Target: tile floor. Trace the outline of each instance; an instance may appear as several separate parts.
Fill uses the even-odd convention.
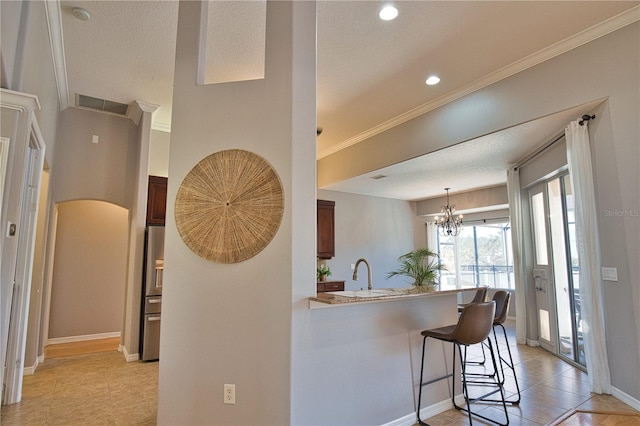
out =
[[[1,426],[26,425],[156,425],[158,370],[158,362],[126,362],[122,354],[116,351],[107,352],[50,359],[39,365],[34,375],[25,376],[23,382],[23,397],[20,403],[1,407]]]
[[[523,425],[530,426],[554,424],[556,420],[576,410],[593,411],[622,412],[640,415],[640,413],[612,396],[591,394],[589,390],[588,378],[587,374],[542,349],[515,344],[515,323],[507,320],[506,328],[521,393],[521,401],[519,405],[507,405],[507,409],[510,425]],[[466,413],[452,409],[423,421],[433,426],[450,425],[468,425],[469,421]],[[485,416],[504,423],[505,417],[500,404],[478,403],[473,405],[471,409]],[[513,399],[516,391],[513,375],[507,369],[505,386],[507,399]],[[566,422],[560,424],[583,425],[601,424],[611,426],[614,423]],[[475,417],[472,424],[487,425],[491,423]],[[473,355],[476,359],[480,359],[481,353],[474,346]],[[624,424],[637,424],[638,418],[626,418],[633,422]],[[504,356],[506,353],[506,347],[501,344],[500,349]],[[504,341],[499,333],[499,342]],[[476,371],[482,367],[474,367]]]
[[[48,359],[38,367],[34,375],[24,377],[23,398],[21,403],[1,407],[1,424],[5,426],[28,425],[156,425],[158,363],[126,362],[121,353],[114,351],[100,353]],[[592,395],[589,390],[586,374],[541,349],[511,344],[523,401],[518,406],[508,406],[510,424],[532,426],[549,424],[575,409],[639,413],[611,396]],[[453,409],[425,420],[431,425],[468,425],[468,419],[465,414]],[[477,406],[485,415],[499,419],[504,415],[491,404]],[[576,423],[569,420],[562,424],[570,425],[601,424],[592,419]],[[510,392],[514,392],[513,379],[508,377],[506,387]],[[510,340],[514,340],[513,324],[507,327]],[[489,423],[474,419],[474,424],[484,425]]]

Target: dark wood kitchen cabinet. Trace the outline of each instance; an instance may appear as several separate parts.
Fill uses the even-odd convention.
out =
[[[165,225],[167,194],[167,185],[168,179],[164,177],[154,176],[149,176],[147,211],[147,225]]]
[[[329,259],[335,256],[334,219],[334,215],[335,201],[317,200],[317,257],[321,259]]]
[[[327,281],[323,282],[317,282],[317,293],[327,292],[340,291],[344,291],[345,287],[345,281]]]

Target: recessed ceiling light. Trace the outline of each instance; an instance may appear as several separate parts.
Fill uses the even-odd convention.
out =
[[[72,13],[74,16],[80,20],[84,21],[88,21],[90,19],[90,15],[89,11],[83,8],[80,7],[76,7],[72,9]]]
[[[429,77],[428,77],[425,82],[428,85],[435,85],[439,83],[440,82],[440,78],[434,75]]]
[[[387,5],[381,9],[379,13],[380,20],[381,19],[387,21],[395,19],[398,15],[398,9],[395,7],[391,5]]]

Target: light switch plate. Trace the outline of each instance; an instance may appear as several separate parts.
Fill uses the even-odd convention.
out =
[[[605,281],[611,281],[618,282],[617,269],[616,267],[602,267],[601,269],[602,279]]]

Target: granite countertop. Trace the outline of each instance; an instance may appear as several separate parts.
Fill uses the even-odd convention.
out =
[[[367,302],[380,302],[422,297],[430,297],[451,294],[466,291],[476,291],[476,288],[455,289],[451,290],[418,291],[413,287],[407,288],[394,288],[351,291],[344,291],[320,293],[315,297],[310,297],[310,308],[323,307],[318,304],[331,305],[344,305]]]

